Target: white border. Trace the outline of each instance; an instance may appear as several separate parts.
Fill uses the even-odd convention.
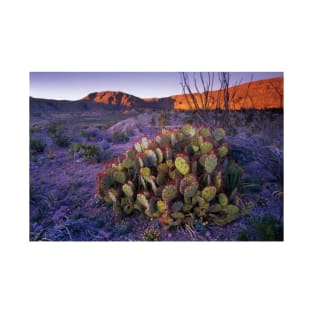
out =
[[[312,282],[311,226],[312,220],[311,195],[311,140],[306,136],[312,133],[310,111],[312,76],[312,50],[310,43],[312,24],[309,1],[265,1],[260,2],[242,1],[138,1],[30,1],[3,1],[0,8],[2,37],[1,60],[1,187],[2,192],[1,211],[1,280],[2,297],[0,308],[1,312],[93,312],[97,311],[120,312],[152,312],[169,311],[198,312],[208,310],[215,312],[268,312],[289,311],[309,312],[313,309],[307,282]],[[33,71],[183,71],[284,71],[285,77],[285,243],[162,243],[158,244],[132,243],[28,243],[28,72]]]

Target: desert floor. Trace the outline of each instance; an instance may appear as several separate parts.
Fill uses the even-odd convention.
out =
[[[191,241],[282,240],[283,208],[283,113],[278,111],[242,112],[231,112],[226,128],[227,140],[231,149],[230,157],[236,161],[244,170],[242,181],[245,199],[252,202],[254,206],[249,215],[241,218],[224,227],[198,224],[192,230],[181,227],[170,230],[163,230],[156,221],[151,221],[135,214],[116,223],[111,208],[97,199],[95,194],[96,174],[102,170],[105,162],[123,153],[144,135],[152,137],[160,131],[161,127],[160,123],[166,123],[165,127],[179,127],[186,123],[195,122],[195,116],[190,112],[167,112],[165,120],[160,111],[146,110],[119,111],[87,112],[78,114],[50,113],[32,113],[30,117],[30,139],[43,144],[43,151],[32,142],[30,149],[30,240],[65,241],[140,241],[146,228],[158,229],[161,241]],[[71,145],[82,143],[98,146],[100,153],[95,159],[88,160],[80,153],[70,153]],[[272,237],[273,226],[281,232],[279,236]],[[209,119],[209,124],[213,124],[215,114],[213,111]]]

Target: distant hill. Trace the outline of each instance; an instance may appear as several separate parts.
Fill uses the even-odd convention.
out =
[[[30,97],[30,113],[39,112],[50,112],[52,113],[57,112],[64,113],[88,111],[103,111],[104,107],[100,106],[98,103],[90,101],[80,100],[76,101],[60,100],[46,99],[36,98]]]
[[[161,98],[145,99],[134,96],[123,92],[115,91],[106,91],[104,92],[97,92],[91,93],[85,97],[80,100],[87,101],[91,101],[118,108],[124,107],[133,108],[145,108],[166,109],[173,109],[174,100],[169,97],[165,98]]]
[[[160,109],[191,110],[184,95],[177,95],[161,98],[141,98],[119,91],[105,91],[103,92],[94,92],[77,101],[42,99],[30,97],[30,112],[46,111],[59,112],[66,112],[95,111],[110,109],[136,109],[147,108]],[[229,105],[231,110],[246,109],[264,109],[283,108],[283,77],[246,83],[235,87],[229,88],[230,96],[231,100]],[[218,97],[218,91],[213,91],[211,95],[211,99],[209,108],[215,110]],[[201,108],[201,96],[195,93],[195,96]],[[223,101],[221,105],[223,109]],[[234,97],[231,96],[235,93]]]

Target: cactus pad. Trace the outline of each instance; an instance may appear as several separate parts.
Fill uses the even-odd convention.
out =
[[[205,142],[200,145],[200,149],[203,154],[205,154],[211,151],[213,147],[212,143],[209,142]]]
[[[142,137],[141,142],[141,146],[143,150],[144,150],[148,149],[149,145],[149,142],[147,137]]]
[[[124,184],[122,187],[122,189],[125,195],[130,198],[131,197],[133,197],[134,193],[132,187],[128,184]]]
[[[196,183],[194,183],[190,185],[185,188],[184,193],[184,197],[190,198],[194,196],[198,190],[198,184]]]
[[[170,137],[171,145],[173,148],[175,146],[177,142],[176,138],[175,133],[171,133]]]
[[[139,153],[142,152],[142,148],[140,144],[141,143],[136,142],[134,145],[134,149]]]
[[[193,126],[189,124],[185,124],[182,129],[183,134],[187,137],[191,137],[195,135],[196,131],[196,130]]]
[[[150,207],[149,202],[144,194],[139,194],[141,193],[137,194],[137,200],[144,208],[149,209]]]
[[[160,139],[160,145],[161,147],[165,147],[166,145],[170,144],[170,137],[167,135],[163,135]]]
[[[163,153],[161,149],[160,148],[156,148],[155,152],[157,156],[158,163],[162,163],[163,161]]]
[[[115,181],[121,184],[124,184],[126,180],[126,176],[124,172],[120,171],[116,171],[115,173],[114,171],[113,177]]]
[[[221,141],[225,136],[225,130],[222,128],[218,128],[214,130],[213,135],[215,140],[217,141]]]
[[[166,185],[162,192],[162,199],[165,201],[170,201],[176,198],[177,194],[177,190],[176,186],[172,185]]]
[[[127,158],[131,159],[135,159],[136,155],[136,152],[133,150],[128,150],[126,153]]]
[[[184,203],[181,201],[177,201],[173,203],[171,207],[171,209],[173,212],[177,212],[181,210],[183,207]]]
[[[226,210],[227,214],[233,215],[238,214],[240,210],[237,206],[233,205],[228,205],[225,208],[225,212]]]
[[[140,168],[144,166],[144,164],[142,158],[140,156],[136,156],[138,157],[135,159],[135,166],[138,168]]]
[[[206,187],[202,190],[201,195],[204,200],[205,198],[205,201],[209,202],[211,201],[215,198],[216,194],[216,188],[213,186],[208,186],[210,187]]]
[[[221,192],[218,196],[219,203],[223,206],[226,206],[228,203],[228,199],[226,195],[227,194],[222,193]]]
[[[173,152],[171,148],[167,147],[166,146],[164,153],[165,160],[172,160],[173,158]]]
[[[165,212],[166,208],[166,203],[164,201],[160,200],[158,200],[156,204],[158,211],[161,213]]]
[[[157,156],[155,152],[152,150],[146,150],[145,153],[145,162],[144,162],[146,166],[151,167],[156,167],[158,162]]]
[[[199,130],[199,134],[203,137],[205,138],[210,136],[211,134],[209,129],[207,128],[202,128]]]
[[[114,190],[110,189],[109,191],[108,189],[108,196],[110,200],[114,203],[118,202],[117,201],[117,192]]]
[[[149,167],[145,167],[140,169],[140,174],[144,177],[150,177],[151,173],[151,172]]]
[[[133,168],[135,163],[133,159],[130,159],[128,158],[123,161],[123,166],[128,169],[132,168],[132,166]]]
[[[211,174],[215,169],[217,165],[217,158],[215,154],[213,154],[209,155],[209,156],[205,158],[204,163],[204,167],[207,173]]]
[[[218,153],[220,157],[225,157],[228,153],[228,149],[226,145],[222,145],[222,146],[218,148]]]
[[[175,160],[175,166],[176,168],[181,174],[185,176],[185,175],[189,173],[190,168],[189,165],[185,159],[181,157],[177,157]]]
[[[214,184],[217,190],[221,188],[222,184],[222,172],[220,171],[215,175],[214,180]]]

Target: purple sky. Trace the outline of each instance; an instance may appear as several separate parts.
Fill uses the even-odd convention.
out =
[[[99,91],[122,91],[140,97],[164,97],[182,93],[179,72],[30,72],[30,96],[39,98],[76,100],[81,98],[92,92]],[[283,72],[231,72],[231,83],[235,83],[240,81],[245,82],[249,82],[253,73],[253,80],[257,80],[275,77],[279,77],[283,76]],[[215,73],[215,78],[216,88],[218,88],[219,81]]]

